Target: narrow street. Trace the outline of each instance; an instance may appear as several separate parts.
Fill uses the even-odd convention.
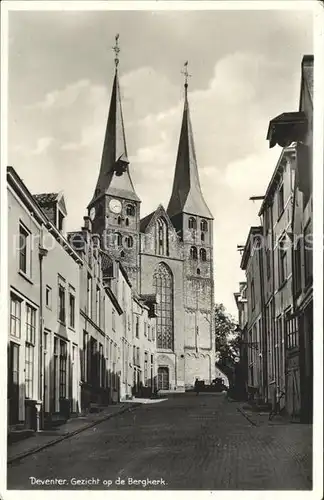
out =
[[[165,402],[143,405],[130,412],[115,417],[45,450],[34,454],[8,467],[8,489],[120,489],[125,488],[152,489],[259,490],[311,490],[311,428],[296,424],[284,424],[272,425],[267,423],[257,426],[252,425],[238,410],[238,404],[227,400],[223,394],[203,395],[185,394],[171,397]],[[45,485],[40,482],[47,479],[60,480],[59,484]],[[145,484],[144,480],[157,481],[152,483]],[[135,484],[135,480],[144,482]],[[74,484],[80,479],[79,485]]]

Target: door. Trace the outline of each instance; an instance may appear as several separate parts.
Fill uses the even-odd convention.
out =
[[[9,370],[8,377],[8,387],[9,409],[9,425],[14,425],[18,423],[19,419],[19,345],[18,345],[10,341],[9,351],[9,355],[8,366]]]
[[[169,369],[166,367],[159,367],[158,370],[158,390],[168,390],[169,388]]]

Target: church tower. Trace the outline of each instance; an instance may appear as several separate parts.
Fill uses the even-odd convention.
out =
[[[139,260],[139,235],[140,213],[140,200],[135,191],[130,174],[129,162],[127,152],[119,83],[118,67],[119,59],[118,55],[120,51],[118,44],[119,35],[116,35],[115,54],[115,72],[102,155],[100,170],[94,194],[92,199],[88,206],[88,211],[92,224],[93,232],[101,235],[104,248],[109,252],[112,257],[120,261],[124,267],[134,287],[138,288]]]
[[[172,192],[168,207],[167,212],[182,241],[184,250],[184,307],[185,311],[184,334],[185,369],[185,384],[190,385],[197,378],[211,381],[215,375],[215,349],[214,334],[212,325],[213,319],[214,282],[213,277],[213,217],[205,201],[201,190],[188,102],[188,75],[186,62],[184,71],[185,79],[185,94],[183,115]]]

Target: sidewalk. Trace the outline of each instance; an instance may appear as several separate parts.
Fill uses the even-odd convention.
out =
[[[269,426],[286,425],[295,425],[299,423],[292,422],[289,415],[274,415],[272,419],[273,420],[269,420],[269,411],[263,411],[252,407],[249,403],[245,402],[239,402],[237,409],[242,415],[249,420],[252,425],[257,426],[265,425]],[[304,423],[299,425],[305,425]]]
[[[142,399],[137,401],[129,401],[110,406],[106,408],[98,413],[89,413],[89,415],[72,418],[56,429],[40,431],[25,439],[8,445],[7,450],[7,463],[9,464],[55,444],[79,433],[95,425],[112,417],[134,409],[142,403]]]

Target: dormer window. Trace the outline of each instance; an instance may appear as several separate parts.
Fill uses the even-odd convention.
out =
[[[190,229],[194,229],[194,231],[197,227],[197,223],[195,218],[194,217],[190,217],[188,220],[188,228]]]

